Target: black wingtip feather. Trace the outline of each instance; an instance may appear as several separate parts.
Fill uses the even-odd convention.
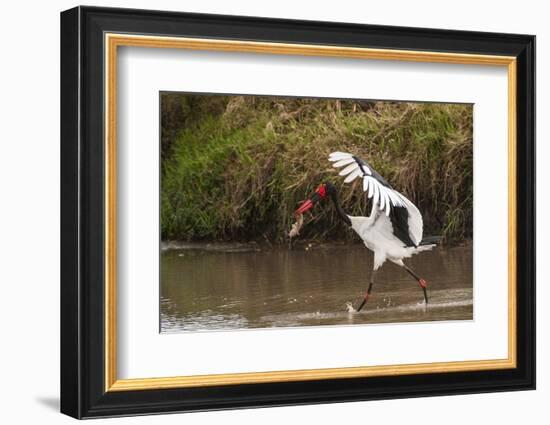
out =
[[[404,207],[400,206],[391,206],[390,217],[392,223],[394,235],[404,243],[406,247],[415,247],[417,246],[410,237],[409,232],[408,218],[409,216],[408,210]]]

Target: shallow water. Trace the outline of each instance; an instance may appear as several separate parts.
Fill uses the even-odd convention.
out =
[[[432,321],[449,320],[469,320],[473,319],[472,276],[472,245],[450,248],[436,247],[433,251],[421,253],[405,262],[428,282],[429,305],[425,307],[420,286],[401,268],[387,261],[378,272],[369,301],[360,313],[348,313],[345,304],[350,301],[357,308],[368,286],[373,255],[362,245],[325,246],[288,249],[266,249],[251,245],[183,245],[161,251],[161,332],[328,325]]]

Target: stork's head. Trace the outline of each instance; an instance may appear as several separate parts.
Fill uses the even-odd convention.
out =
[[[299,207],[295,212],[296,216],[300,215],[308,211],[313,208],[316,204],[324,199],[333,192],[335,188],[333,184],[329,182],[320,185],[310,197],[304,201],[302,203]]]

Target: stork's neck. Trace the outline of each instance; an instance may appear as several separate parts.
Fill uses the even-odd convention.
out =
[[[350,218],[341,207],[338,196],[336,190],[329,191],[329,195],[339,216],[347,225],[351,227],[352,223]]]

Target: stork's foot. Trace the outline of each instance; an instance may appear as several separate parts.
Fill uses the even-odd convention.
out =
[[[427,287],[427,282],[423,279],[422,278],[418,280],[418,282],[423,291],[425,303],[426,305],[428,304]]]
[[[420,287],[422,288],[424,296],[425,304],[427,305],[428,303],[427,288],[427,282],[423,279],[418,276],[414,271],[401,261],[401,263],[400,263],[413,278],[418,281]]]
[[[356,312],[360,312],[363,307],[364,307],[368,300],[370,294],[367,292],[364,298],[359,306],[356,311]]]

